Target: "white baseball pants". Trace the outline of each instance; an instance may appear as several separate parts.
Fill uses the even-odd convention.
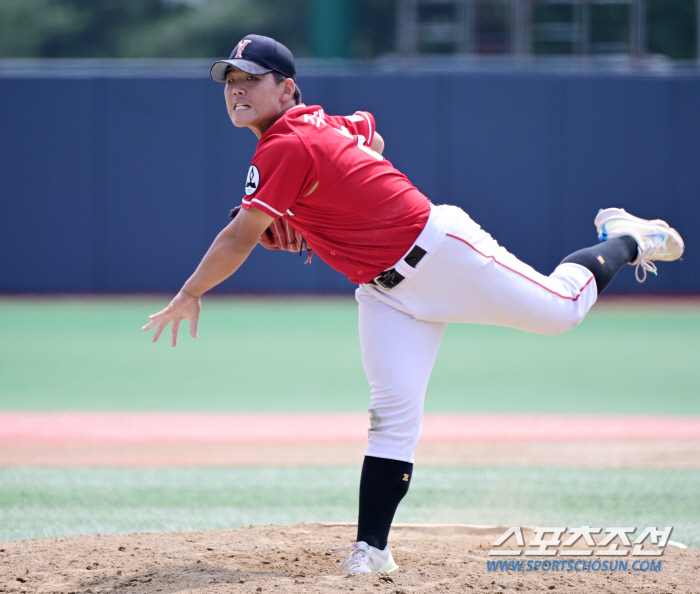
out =
[[[457,206],[432,206],[428,222],[415,243],[427,252],[414,269],[400,259],[395,268],[406,278],[391,290],[365,283],[357,288],[356,297],[359,304],[359,324],[363,363],[371,387],[370,428],[366,455],[411,462],[420,433],[426,388],[447,323],[456,322],[503,326],[541,334],[560,334],[578,325],[595,302],[598,295],[595,280],[590,270],[577,264],[562,264],[549,276],[544,276],[509,253]]]

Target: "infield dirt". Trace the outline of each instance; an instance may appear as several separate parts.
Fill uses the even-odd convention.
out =
[[[487,570],[488,549],[507,527],[431,526],[397,526],[392,530],[391,547],[400,569],[388,575],[343,576],[337,564],[345,553],[329,554],[326,548],[348,546],[353,540],[355,527],[351,525],[302,524],[293,526],[270,526],[217,531],[97,536],[20,541],[0,544],[0,592],[13,593],[99,594],[114,593],[145,594],[185,592],[296,593],[348,592],[359,593],[495,592],[642,593],[697,593],[700,589],[700,550],[669,547],[664,551],[660,571],[575,572],[561,571],[508,572]]]

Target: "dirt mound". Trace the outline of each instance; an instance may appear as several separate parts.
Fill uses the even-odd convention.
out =
[[[669,547],[663,552],[661,569],[654,571],[497,571],[487,569],[488,549],[507,527],[445,526],[394,526],[391,537],[392,552],[401,569],[388,575],[343,576],[336,565],[343,554],[328,555],[326,548],[347,546],[353,542],[355,526],[340,524],[304,524],[292,526],[271,526],[218,531],[76,537],[0,543],[0,592],[30,592],[74,594],[122,593],[145,594],[185,592],[320,593],[343,591],[401,594],[432,592],[516,592],[529,591],[630,593],[690,593],[699,591],[700,550]]]

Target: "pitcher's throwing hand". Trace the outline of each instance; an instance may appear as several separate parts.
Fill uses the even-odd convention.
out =
[[[160,336],[168,324],[172,322],[171,335],[171,343],[174,348],[177,344],[177,340],[180,324],[183,319],[189,320],[190,324],[190,333],[193,338],[197,338],[197,328],[199,315],[201,307],[201,298],[193,296],[181,290],[166,308],[155,314],[149,316],[150,322],[141,329],[147,331],[156,326],[157,327],[151,342],[157,342]]]

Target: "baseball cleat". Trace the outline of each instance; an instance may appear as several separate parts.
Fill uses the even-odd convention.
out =
[[[360,574],[376,572],[383,573],[388,573],[398,569],[398,565],[394,561],[391,553],[388,547],[383,551],[369,545],[362,541],[358,541],[352,547],[333,548],[329,548],[328,551],[333,553],[343,551],[351,551],[349,555],[338,564],[345,567],[345,574]]]
[[[635,275],[639,283],[646,281],[647,271],[657,275],[657,268],[653,261],[673,261],[678,259],[682,256],[684,249],[684,243],[679,233],[662,220],[646,220],[631,215],[621,208],[601,209],[594,220],[600,241],[605,241],[623,236],[631,236],[637,243],[638,257],[629,264],[636,266]],[[640,278],[640,268],[642,272]]]

